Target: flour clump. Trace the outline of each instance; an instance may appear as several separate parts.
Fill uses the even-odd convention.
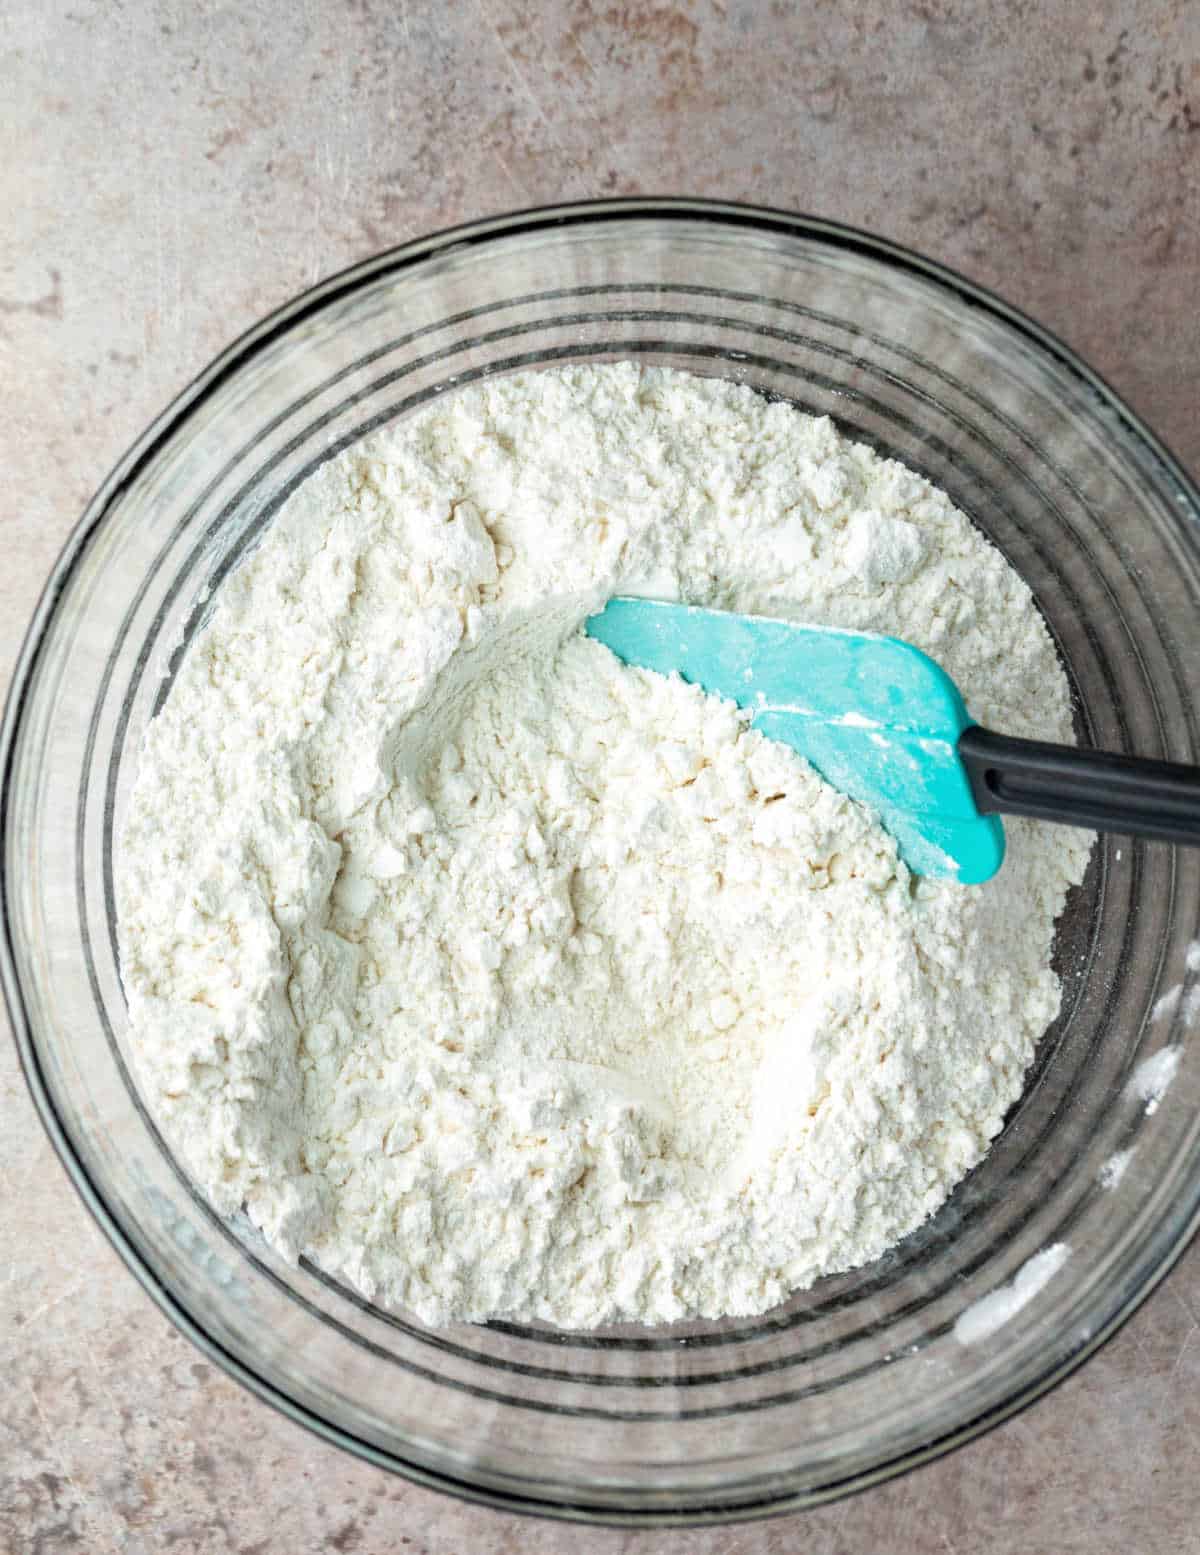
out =
[[[822,1275],[868,1262],[922,1222],[988,1149],[1061,996],[1049,959],[1055,918],[1086,864],[1089,837],[1012,821],[1005,869],[982,888],[910,877],[875,816],[835,792],[793,753],[750,730],[742,712],[679,681],[624,667],[580,627],[611,593],[627,592],[903,636],[942,662],[982,723],[1023,736],[1071,739],[1067,682],[1026,585],[939,490],[818,420],[731,383],[622,363],[502,377],[455,393],[326,463],[288,499],[257,549],[226,582],[147,735],[117,858],[119,935],[136,1070],[173,1146],[221,1213],[244,1210],[272,1244],[432,1323],[503,1316],[575,1326],[759,1313]]]

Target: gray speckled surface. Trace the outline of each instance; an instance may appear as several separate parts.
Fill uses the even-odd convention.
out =
[[[42,579],[92,488],[147,421],[236,331],[317,278],[390,243],[473,216],[553,199],[613,193],[693,193],[768,202],[850,220],[914,245],[998,289],[1082,350],[1194,469],[1200,464],[1196,280],[1200,249],[1200,9],[1184,0],[1013,1],[992,7],[941,0],[701,0],[697,3],[366,0],[230,6],[52,0],[11,9],[0,42],[0,448],[5,479],[0,515],[0,675],[6,675]],[[453,1555],[576,1550],[765,1555],[769,1552],[1171,1552],[1200,1550],[1200,1254],[1193,1250],[1116,1340],[1052,1396],[981,1441],[892,1485],[804,1517],[698,1535],[588,1533],[472,1509],[389,1478],[313,1440],[224,1379],[168,1327],[93,1228],[42,1137],[8,1043],[0,1047],[0,1377],[0,1548],[7,1552],[195,1552]]]

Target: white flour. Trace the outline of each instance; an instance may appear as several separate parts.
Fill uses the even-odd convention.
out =
[[[1136,1097],[1145,1102],[1145,1112],[1147,1116],[1153,1115],[1169,1088],[1178,1069],[1181,1057],[1181,1049],[1177,1046],[1168,1046],[1160,1049],[1138,1065],[1129,1082],[1129,1088]]]
[[[328,464],[292,497],[258,550],[226,586],[147,739],[119,860],[120,938],[138,1070],[175,1147],[222,1212],[245,1208],[271,1242],[433,1322],[504,1315],[575,1326],[760,1312],[821,1275],[868,1261],[926,1218],[987,1149],[1060,998],[1049,960],[1053,922],[1087,858],[1086,835],[1012,822],[1004,871],[983,888],[910,879],[879,825],[723,704],[677,682],[626,669],[577,628],[609,593],[626,591],[902,635],[941,659],[982,721],[1018,734],[1070,739],[1067,684],[1025,585],[941,494],[911,472],[839,437],[833,427],[729,384],[621,364],[510,377],[465,390]]]
[[[1048,1247],[1031,1257],[1019,1270],[1013,1280],[972,1304],[956,1320],[954,1331],[956,1339],[963,1345],[978,1343],[994,1334],[1029,1304],[1067,1262],[1071,1254],[1069,1246],[1059,1243]]]

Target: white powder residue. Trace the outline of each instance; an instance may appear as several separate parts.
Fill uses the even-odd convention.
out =
[[[1135,1153],[1133,1147],[1122,1151],[1116,1152],[1104,1162],[1098,1175],[1098,1180],[1101,1187],[1112,1191],[1119,1185]]]
[[[1153,1005],[1150,1018],[1152,1024],[1168,1021],[1174,1016],[1180,1004],[1183,992],[1183,984],[1175,984],[1166,990],[1162,996]]]
[[[1189,987],[1184,983],[1178,983],[1169,987],[1154,1004],[1151,1011],[1151,1023],[1169,1021],[1178,1012],[1183,1025],[1189,1029],[1200,1023],[1200,981]],[[1192,941],[1185,950],[1185,966],[1188,973],[1200,973],[1200,941]]]
[[[1024,1264],[1013,1280],[972,1304],[960,1315],[955,1324],[955,1338],[963,1345],[978,1343],[995,1333],[1029,1304],[1069,1259],[1071,1251],[1068,1245],[1059,1243],[1043,1249]]]
[[[221,1213],[244,1209],[271,1243],[431,1322],[504,1316],[577,1326],[758,1313],[824,1274],[868,1262],[927,1218],[989,1148],[1061,997],[1050,959],[1054,923],[1092,845],[1086,833],[1010,821],[1005,868],[983,887],[910,877],[876,818],[823,783],[795,754],[747,729],[745,714],[680,682],[626,668],[580,630],[588,613],[619,591],[901,636],[941,661],[984,724],[1028,738],[1071,739],[1068,684],[1026,586],[939,490],[816,420],[732,384],[617,363],[494,379],[453,394],[328,463],[288,500],[255,554],[225,583],[146,740],[118,863],[119,934],[136,1069],[173,1146]]]
[[[1129,1088],[1136,1097],[1146,1103],[1145,1112],[1148,1117],[1154,1113],[1170,1085],[1179,1067],[1181,1052],[1179,1046],[1167,1046],[1157,1051],[1137,1066],[1129,1082]]]

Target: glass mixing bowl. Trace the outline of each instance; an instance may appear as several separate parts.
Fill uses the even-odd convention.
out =
[[[421,1482],[504,1507],[607,1522],[705,1521],[805,1506],[878,1480],[958,1444],[1026,1404],[1089,1355],[1162,1277],[1194,1228],[1200,1204],[1200,1044],[1183,1039],[1200,998],[1186,952],[1200,937],[1200,853],[1105,838],[1061,924],[1057,950],[1066,999],[1000,1139],[936,1217],[877,1263],[819,1284],[761,1319],[572,1334],[508,1323],[430,1331],[403,1312],[381,1310],[310,1266],[287,1267],[244,1221],[214,1216],[167,1150],[130,1077],[115,939],[111,862],[140,740],[213,596],[295,486],[343,446],[478,377],[570,361],[633,358],[736,379],[819,414],[944,486],[1029,581],[1071,674],[1081,740],[1155,757],[1200,761],[1200,494],[1158,442],[1099,380],[1053,338],[979,288],[895,246],[825,222],[720,204],[630,201],[556,209],[479,223],[380,256],[310,291],[237,341],[147,432],[97,494],[52,574],[18,665],[3,733],[3,975],[27,1077],[42,1118],[78,1190],[145,1289],[208,1356],[268,1401],[336,1443]],[[1042,1250],[1071,1250],[1032,1268],[1011,1294],[980,1308]]]

